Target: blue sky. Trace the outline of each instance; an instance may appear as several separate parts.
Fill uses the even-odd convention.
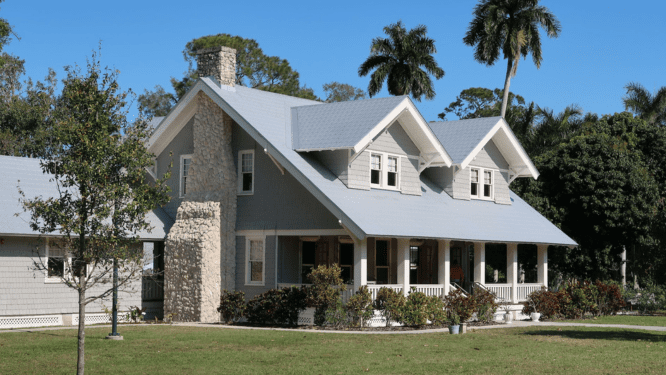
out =
[[[497,88],[503,85],[506,61],[502,60],[491,68],[473,61],[473,49],[462,43],[476,1],[468,0],[412,1],[346,1],[326,2],[304,1],[124,1],[42,1],[6,0],[1,6],[0,17],[7,19],[21,39],[12,41],[4,50],[26,60],[27,76],[41,80],[51,66],[63,78],[62,67],[76,63],[82,65],[102,40],[102,63],[120,70],[121,87],[140,93],[159,84],[170,90],[169,77],[181,77],[187,66],[182,56],[183,47],[191,39],[210,34],[225,33],[255,39],[266,54],[285,58],[300,75],[301,83],[313,88],[318,96],[323,96],[322,85],[334,80],[367,89],[369,77],[358,77],[358,67],[368,55],[371,39],[383,35],[382,27],[401,19],[408,29],[421,24],[428,26],[428,35],[436,41],[436,59],[447,75],[435,83],[436,96],[434,100],[417,102],[417,106],[425,118],[431,122],[464,88],[475,87]],[[628,1],[541,0],[559,19],[562,25],[562,35],[556,39],[543,38],[543,64],[538,71],[530,60],[522,60],[510,87],[512,91],[541,106],[560,111],[569,104],[578,104],[586,111],[604,114],[621,111],[625,84],[638,81],[652,91],[666,85],[666,34],[663,24],[666,2],[642,0]],[[377,96],[388,96],[386,89]]]

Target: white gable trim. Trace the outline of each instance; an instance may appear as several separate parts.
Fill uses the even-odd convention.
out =
[[[414,119],[420,130],[425,136],[429,144],[433,147],[436,152],[436,156],[431,161],[438,162],[448,167],[453,163],[451,158],[436,137],[411,100],[406,97],[353,147],[353,151],[355,155],[359,154],[383,131],[394,123],[404,113],[408,113]],[[402,127],[418,148],[423,152],[423,147],[416,142],[413,132],[410,128],[405,126],[401,123]]]
[[[517,177],[531,177],[537,180],[539,173],[522,146],[504,119],[500,118],[494,126],[463,161],[460,165],[460,169],[465,169],[489,141],[501,130],[507,137],[511,145],[522,161],[523,165],[510,165],[510,170],[513,170]],[[505,160],[511,164],[509,160],[506,157],[500,146],[496,144],[500,152],[505,158]]]

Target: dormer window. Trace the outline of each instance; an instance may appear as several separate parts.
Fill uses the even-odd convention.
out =
[[[383,153],[378,153],[372,152],[370,160],[370,182],[373,188],[390,189],[394,190],[399,188],[399,164],[400,159],[399,157]]]
[[[472,198],[489,200],[493,200],[493,170],[489,169],[479,168],[471,168],[470,173],[470,194]]]

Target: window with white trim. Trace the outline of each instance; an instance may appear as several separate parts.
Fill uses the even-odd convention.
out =
[[[253,238],[246,238],[246,285],[264,285],[265,281],[265,237],[257,237]]]
[[[187,182],[192,155],[181,155],[180,162],[180,196],[181,198],[185,196],[187,192]]]
[[[375,258],[376,284],[389,284],[390,278],[390,245],[388,240],[375,240]]]
[[[45,282],[61,282],[65,279],[71,279],[72,275],[79,276],[77,275],[87,276],[89,271],[90,266],[79,258],[73,257],[71,253],[63,249],[51,247],[47,244],[45,248],[46,250],[45,256],[46,275]]]
[[[253,194],[254,178],[254,150],[243,150],[239,151],[238,164],[238,194]]]
[[[478,168],[471,168],[470,173],[470,194],[472,198],[490,200],[494,199],[494,184],[493,171],[492,169]]]
[[[400,157],[384,153],[372,152],[370,160],[370,181],[371,187],[378,188],[395,190],[399,188],[400,160]]]

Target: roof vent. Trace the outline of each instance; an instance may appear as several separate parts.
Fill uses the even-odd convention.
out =
[[[235,86],[236,50],[228,47],[221,46],[199,50],[196,52],[197,58],[197,73],[199,77],[213,77],[222,85],[231,86]]]

